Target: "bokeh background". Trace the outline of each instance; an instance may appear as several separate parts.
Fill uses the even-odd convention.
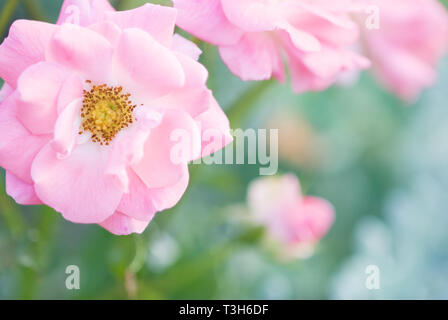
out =
[[[201,59],[210,72],[209,86],[228,115],[233,128],[278,128],[280,137],[280,173],[293,172],[299,176],[305,193],[327,198],[336,207],[336,221],[328,235],[322,240],[311,258],[288,263],[280,261],[260,244],[259,234],[245,224],[247,186],[258,174],[258,165],[194,165],[190,167],[191,181],[186,194],[174,209],[158,214],[143,235],[117,237],[94,225],[78,225],[67,222],[57,213],[44,206],[20,207],[5,194],[3,170],[0,185],[0,299],[129,299],[406,299],[448,299],[448,60],[444,59],[439,67],[439,80],[433,88],[426,90],[415,104],[405,104],[387,92],[367,73],[363,73],[357,83],[349,87],[335,85],[325,92],[294,95],[288,86],[270,82],[244,83],[231,74],[222,63],[215,48],[201,43],[204,53]],[[5,38],[12,20],[23,18],[55,22],[63,0],[0,0],[0,39]],[[81,273],[81,290],[67,290],[65,286],[67,265],[78,265]],[[365,285],[367,265],[376,265],[380,268],[381,289],[369,291]],[[147,2],[139,0],[110,1],[119,9],[130,9]]]

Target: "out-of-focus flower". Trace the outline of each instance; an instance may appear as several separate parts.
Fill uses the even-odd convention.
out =
[[[220,55],[231,71],[244,80],[262,80],[274,77],[281,81],[285,78],[284,66],[282,58],[284,54],[289,65],[293,88],[297,92],[312,90],[323,90],[332,84],[343,71],[369,67],[369,61],[348,48],[358,40],[359,31],[356,25],[348,16],[351,0],[300,0],[286,0],[282,1],[260,0],[173,0],[175,6],[180,12],[176,23],[182,28],[203,40],[219,46]]]
[[[257,223],[266,227],[271,242],[278,248],[283,258],[290,259],[309,256],[313,251],[315,244],[327,233],[333,222],[334,218],[334,210],[330,203],[323,199],[309,196],[302,196],[299,182],[296,176],[292,174],[288,174],[283,176],[267,177],[260,178],[251,183],[248,192],[248,203],[254,219]]]
[[[114,234],[127,234],[144,230],[156,212],[172,207],[179,201],[189,183],[187,162],[204,154],[201,150],[216,151],[209,146],[210,141],[202,141],[202,131],[213,130],[221,136],[221,141],[211,141],[218,150],[231,140],[228,121],[205,84],[208,75],[206,69],[196,61],[200,53],[198,47],[178,36],[174,36],[176,9],[148,4],[130,11],[116,12],[106,0],[87,1],[66,0],[57,25],[20,19],[12,24],[8,38],[0,45],[0,76],[6,83],[1,95],[4,99],[0,106],[0,164],[6,171],[7,192],[20,204],[28,205],[44,203],[61,213],[64,218],[75,223],[98,223]],[[189,151],[188,158],[174,160],[171,153],[174,145]],[[174,142],[172,134],[176,130],[182,130],[190,138]]]
[[[284,161],[294,166],[312,169],[321,165],[324,158],[325,144],[323,140],[307,120],[296,113],[284,108],[278,108],[275,112],[269,119],[266,126],[271,129],[278,129],[278,152],[280,160]]]
[[[411,101],[417,98],[422,89],[432,85],[435,81],[437,64],[448,48],[448,12],[438,0],[356,0],[357,10],[354,16],[362,31],[362,44],[366,55],[371,59],[374,73],[384,85],[404,100]],[[369,28],[370,22],[375,22],[379,25]]]

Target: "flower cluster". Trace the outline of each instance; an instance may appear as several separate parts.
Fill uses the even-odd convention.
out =
[[[350,1],[344,0],[295,1],[291,0],[280,1],[260,0],[174,0],[175,8],[179,9],[178,25],[201,39],[217,45],[223,60],[232,72],[244,80],[262,80],[274,77],[280,81],[285,79],[283,56],[285,56],[289,66],[293,89],[297,92],[325,89],[335,81],[341,72],[367,68],[370,62],[350,48],[359,38],[359,27],[351,20],[347,10]]]
[[[430,86],[435,80],[435,68],[437,63],[448,48],[448,16],[445,8],[436,0],[268,0],[173,0],[175,7],[179,10],[178,25],[199,38],[218,46],[222,59],[232,72],[244,80],[262,80],[274,77],[280,81],[285,79],[284,60],[288,63],[293,89],[297,92],[325,89],[332,84],[344,73],[355,72],[373,65],[375,73],[384,85],[405,100],[414,100],[423,88]],[[374,28],[370,28],[369,20],[374,20]]]

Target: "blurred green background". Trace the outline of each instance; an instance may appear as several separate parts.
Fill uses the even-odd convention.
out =
[[[305,193],[327,198],[336,207],[336,222],[311,258],[290,263],[280,262],[260,245],[256,234],[241,221],[247,210],[245,203],[248,183],[258,177],[258,165],[190,166],[190,185],[184,197],[174,209],[158,214],[141,236],[116,237],[95,225],[78,225],[67,222],[57,213],[44,206],[26,207],[18,206],[5,193],[3,171],[0,186],[0,299],[104,299],[108,298],[179,299],[353,299],[448,298],[448,107],[448,62],[446,58],[439,66],[439,82],[424,93],[415,104],[407,105],[382,89],[368,73],[362,74],[358,83],[350,87],[335,86],[324,92],[294,95],[289,86],[271,82],[245,83],[230,74],[219,58],[216,48],[200,43],[204,53],[200,61],[210,70],[209,85],[223,109],[228,113],[233,128],[278,128],[280,136],[280,173],[292,172],[299,175]],[[0,0],[0,39],[5,38],[11,21],[22,18],[55,22],[63,0]],[[368,290],[365,286],[365,267],[376,264],[381,270],[381,290]],[[81,273],[81,290],[67,290],[65,268],[70,265],[78,265]],[[119,9],[135,8],[147,1],[110,1]]]

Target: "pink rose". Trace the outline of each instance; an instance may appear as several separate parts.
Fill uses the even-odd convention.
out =
[[[274,243],[281,248],[281,252],[284,257],[293,258],[309,254],[309,250],[327,233],[333,222],[334,218],[334,210],[330,203],[323,199],[307,196],[302,196],[299,182],[296,176],[289,174],[281,177],[266,177],[257,179],[250,185],[248,193],[248,202],[255,221],[259,224],[266,227],[269,236]]]
[[[283,82],[285,76],[283,58],[284,54],[289,65],[293,88],[297,92],[312,90],[323,90],[332,84],[343,71],[369,67],[369,61],[348,48],[358,40],[359,30],[347,14],[351,0],[336,1],[332,0],[286,0],[282,1],[262,0],[173,0],[175,6],[179,11],[177,22],[179,26],[199,38],[218,46],[222,59],[232,72],[244,80],[262,80],[274,77]]]
[[[358,0],[361,9],[356,16],[357,20],[360,24],[365,52],[371,60],[375,74],[386,87],[402,98],[409,101],[416,99],[421,91],[435,82],[437,64],[448,48],[448,14],[443,5],[436,0]],[[370,15],[371,22],[377,21],[379,29],[367,29],[366,22]],[[372,8],[377,7],[366,14],[367,9]]]
[[[0,45],[0,76],[6,83],[0,95],[3,99],[0,106],[0,164],[6,171],[7,193],[23,205],[45,204],[60,212],[65,219],[77,223],[95,223],[118,235],[143,232],[155,213],[174,206],[184,193],[189,179],[187,161],[202,156],[221,148],[231,140],[228,120],[205,85],[208,75],[206,69],[196,61],[200,53],[199,48],[174,33],[176,9],[147,4],[131,11],[116,12],[106,0],[66,0],[57,25],[34,21],[18,20],[12,24],[8,38]],[[202,141],[202,133],[208,130],[220,133],[219,148],[211,149],[208,141]],[[190,157],[181,161],[172,161],[171,149],[184,143]],[[191,141],[185,142],[174,141],[171,135],[176,129],[186,133]]]

